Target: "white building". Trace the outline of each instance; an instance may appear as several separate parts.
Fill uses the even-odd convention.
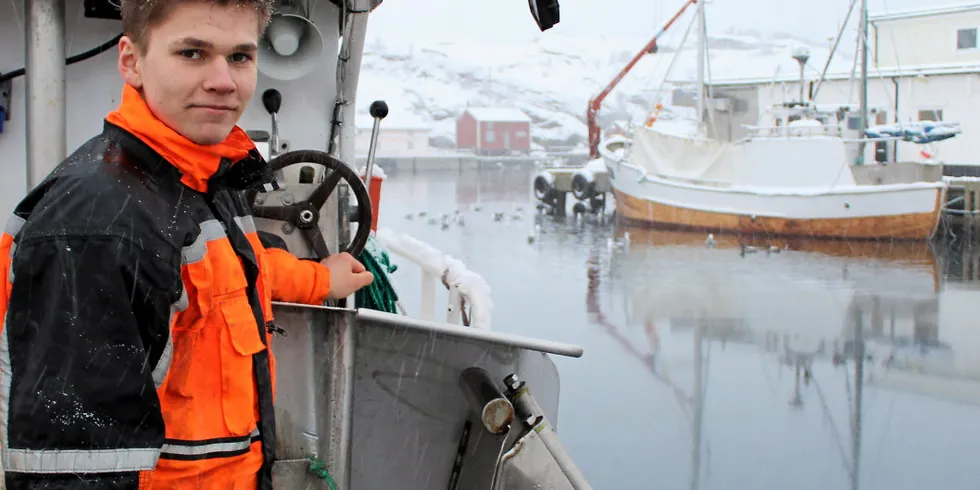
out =
[[[419,118],[411,115],[400,114],[396,116],[390,114],[381,121],[376,152],[376,157],[389,158],[421,156],[430,155],[429,139],[431,127]],[[355,118],[356,132],[355,148],[358,157],[365,157],[368,153],[374,121],[368,114],[357,114]]]
[[[869,16],[869,65],[868,103],[873,110],[869,125],[927,120],[961,123],[962,133],[956,137],[927,147],[905,142],[898,143],[897,160],[917,159],[923,150],[931,152],[934,159],[949,164],[980,164],[975,142],[980,132],[980,55],[980,4],[937,8]],[[746,134],[742,124],[756,124],[762,110],[770,105],[799,100],[799,77],[782,76],[777,78],[715,81],[712,86],[715,95],[733,98],[732,113],[717,114],[716,137],[737,139]],[[804,83],[807,94],[816,94],[814,102],[829,104],[860,104],[859,65],[852,78],[849,70],[842,72],[837,63],[817,90],[817,77],[808,76]],[[891,143],[877,143],[866,158],[881,161],[896,159],[895,149]],[[856,117],[846,122],[854,129],[859,122]],[[824,66],[811,66],[808,73],[819,72]]]

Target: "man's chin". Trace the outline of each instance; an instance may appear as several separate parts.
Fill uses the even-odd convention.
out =
[[[231,130],[219,130],[207,131],[191,134],[184,134],[191,141],[196,144],[204,146],[210,146],[218,144],[224,141],[229,136]]]

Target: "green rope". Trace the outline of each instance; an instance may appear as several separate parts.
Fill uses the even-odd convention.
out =
[[[310,464],[309,471],[318,478],[325,481],[331,490],[339,490],[339,488],[327,469],[325,462],[314,457],[310,457]]]
[[[374,280],[370,286],[361,289],[355,295],[355,304],[357,308],[371,309],[391,313],[397,313],[397,304],[398,298],[390,279],[390,274],[397,270],[397,265],[392,264],[388,252],[380,245],[372,233],[369,237],[363,250],[358,258],[368,271],[373,274]]]

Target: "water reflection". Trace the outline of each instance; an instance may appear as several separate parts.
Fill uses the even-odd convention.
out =
[[[589,258],[588,312],[592,321],[620,343],[625,352],[638,359],[656,380],[669,388],[691,427],[690,488],[736,488],[740,470],[723,464],[722,477],[702,486],[702,478],[711,472],[704,459],[712,424],[721,432],[732,432],[732,426],[740,427],[743,440],[742,452],[760,444],[775,450],[756,453],[758,461],[784,458],[799,442],[819,460],[832,453],[839,455],[837,469],[819,476],[823,483],[838,488],[912,488],[901,476],[919,478],[926,474],[900,462],[932,459],[934,450],[947,455],[949,442],[976,447],[980,429],[974,420],[980,412],[980,372],[977,365],[978,338],[965,326],[955,310],[969,308],[976,312],[974,293],[964,305],[940,286],[940,260],[932,244],[748,239],[737,237],[619,227],[605,265],[598,247]],[[879,441],[897,428],[888,422],[897,402],[917,407],[912,417],[951,423],[938,415],[949,410],[970,418],[968,426],[931,427],[933,434],[907,434],[921,443],[861,449],[869,428]],[[600,294],[622,295],[626,328],[639,327],[648,339],[643,348],[630,341],[602,312]],[[961,454],[952,454],[941,466],[952,465],[960,471],[935,474],[933,478],[958,489],[974,486],[977,473]],[[881,461],[862,475],[861,456],[893,451],[898,459]],[[765,442],[770,423],[780,424],[785,432]],[[727,383],[713,403],[707,386]],[[768,478],[752,488],[777,488]],[[821,436],[812,430],[817,421],[827,432]],[[953,316],[940,314],[945,305],[953,309]],[[767,414],[763,425],[752,424],[763,413]]]
[[[866,490],[975,489],[980,483],[980,469],[973,460],[980,451],[980,315],[980,248],[954,243],[858,242],[754,239],[743,243],[731,236],[659,231],[621,226],[592,217],[559,219],[534,214],[530,184],[534,169],[516,167],[434,172],[388,172],[381,212],[381,225],[414,235],[463,260],[493,286],[493,329],[582,344],[587,350],[582,360],[555,359],[562,374],[561,437],[595,488],[633,490],[657,488],[797,490],[856,489]],[[405,265],[393,277],[407,306],[417,301],[420,276]],[[417,217],[422,210],[434,215],[459,213],[466,221],[443,227]],[[494,220],[494,212],[507,212],[507,219]]]

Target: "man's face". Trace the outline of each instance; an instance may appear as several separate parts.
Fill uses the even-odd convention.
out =
[[[147,31],[143,53],[127,36],[120,39],[119,68],[125,81],[141,91],[149,108],[163,123],[197,144],[212,145],[222,142],[237,123],[255,91],[256,81],[256,55],[260,26],[260,13],[247,8],[213,6],[205,2],[185,2],[175,6],[169,17]]]

